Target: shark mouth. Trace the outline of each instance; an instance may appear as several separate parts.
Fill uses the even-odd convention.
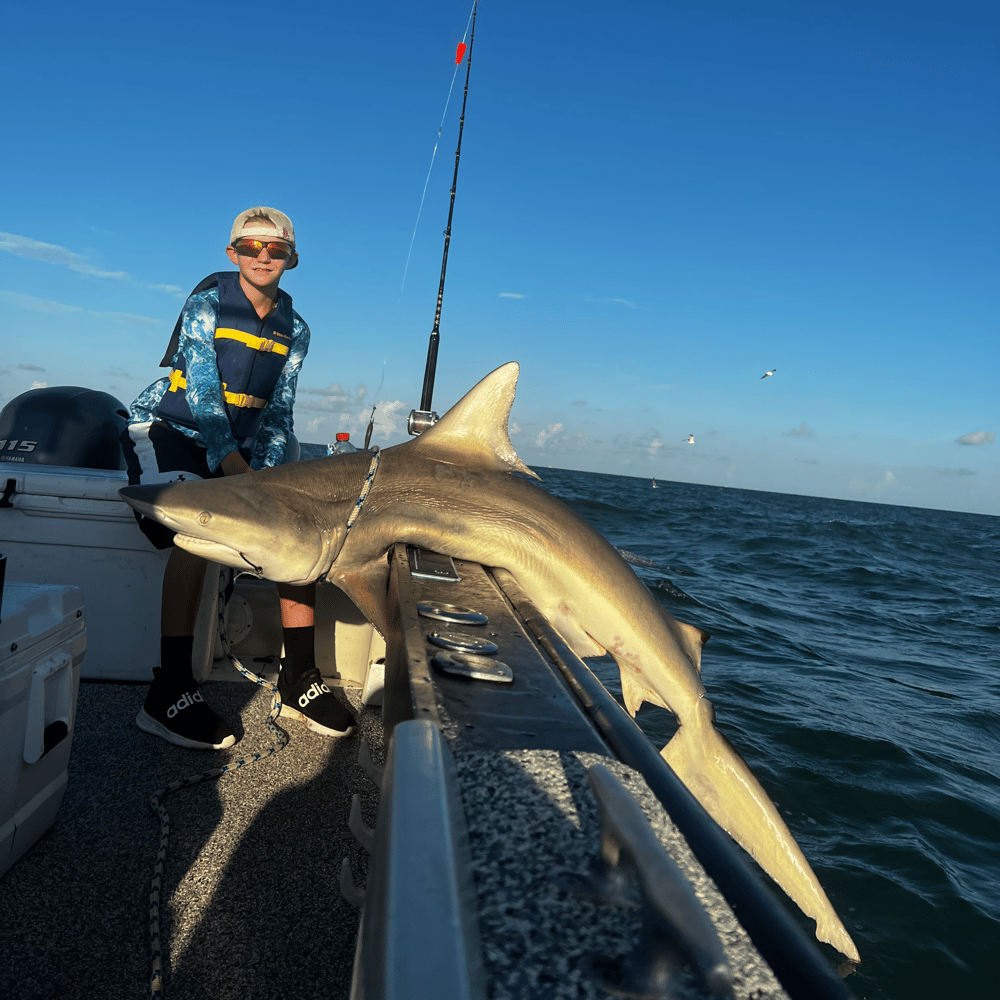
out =
[[[334,561],[332,550],[336,537],[336,532],[323,531],[317,553],[312,565],[294,579],[290,579],[281,572],[282,566],[281,561],[269,563],[265,568],[244,551],[220,541],[214,541],[180,531],[175,535],[175,544],[194,555],[211,562],[220,563],[241,572],[261,579],[265,578],[300,586],[308,582],[324,580]]]
[[[263,578],[263,567],[258,565],[237,549],[220,542],[207,540],[194,535],[178,532],[175,537],[175,544],[192,554],[211,562],[217,562],[252,574],[259,578]]]

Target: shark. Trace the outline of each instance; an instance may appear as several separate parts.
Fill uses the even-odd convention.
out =
[[[509,572],[578,656],[612,655],[619,667],[624,704],[633,717],[643,701],[671,711],[678,721],[677,731],[659,752],[700,803],[816,924],[816,935],[854,962],[861,961],[856,947],[782,816],[739,753],[715,726],[715,711],[701,678],[701,656],[707,633],[667,613],[621,555],[602,535],[535,481],[540,478],[518,458],[507,431],[520,367],[513,361],[491,372],[418,438],[378,451],[376,465],[368,451],[304,461],[225,478],[123,488],[120,496],[135,509],[176,531],[175,544],[196,555],[276,581],[299,585],[326,580],[341,588],[375,627],[386,634],[390,547],[399,541]]]

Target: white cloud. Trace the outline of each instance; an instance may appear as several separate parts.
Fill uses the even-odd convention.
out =
[[[332,441],[337,432],[345,431],[350,433],[352,442],[360,448],[363,443],[371,413],[370,407],[363,412],[349,412],[345,410],[323,409],[321,403],[303,403],[297,398],[294,411],[297,416],[303,410],[317,415],[296,423],[301,429],[296,431],[302,441],[304,433],[314,442]],[[400,421],[404,404],[402,400],[380,401],[376,407],[372,438],[383,442],[397,438],[405,432],[405,422]]]
[[[619,431],[613,434],[610,443],[610,450],[622,461],[629,464],[636,460],[659,457],[662,450],[665,458],[670,457],[682,448],[665,444],[663,433],[652,425],[643,430],[625,433]]]
[[[588,297],[586,301],[603,304],[610,304],[621,305],[629,309],[638,309],[639,307],[634,302],[622,298],[612,297],[598,298]]]
[[[34,240],[29,236],[19,236],[15,233],[0,233],[0,248],[19,257],[26,257],[30,260],[46,260],[53,264],[62,264],[71,270],[97,278],[113,278],[117,280],[128,279],[128,275],[123,271],[108,271],[87,263],[86,259],[79,254],[53,243],[43,243],[39,240]]]
[[[327,413],[345,413],[357,411],[364,407],[367,388],[363,383],[353,392],[344,389],[338,382],[324,388],[299,387],[297,391],[296,409]],[[303,400],[302,396],[318,396],[318,400]]]
[[[89,263],[84,256],[61,246],[45,243],[22,235],[0,232],[0,250],[29,259],[40,260],[65,266],[78,273],[92,277],[127,281],[152,290],[163,291],[186,299],[185,293],[177,286],[142,282],[123,271],[109,271]]]
[[[529,441],[523,443],[525,455],[534,449],[545,454],[546,460],[561,459],[571,454],[592,452],[594,444],[581,432],[567,431],[562,423],[551,423],[540,431]]]
[[[993,443],[995,439],[995,435],[993,432],[975,431],[957,438],[956,443],[963,445],[981,446],[989,443]]]
[[[555,424],[550,424],[537,435],[534,443],[536,447],[552,446],[557,445],[560,437],[563,431],[563,423],[557,423]]]
[[[79,307],[6,290],[0,290],[0,299],[5,300],[15,307],[37,312],[53,314],[83,313],[123,324],[147,326],[158,325],[160,321],[149,317],[126,313],[89,310]]]
[[[799,426],[784,432],[783,436],[790,436],[811,438],[815,436],[813,430],[807,427],[806,423],[802,422]]]
[[[897,487],[897,479],[891,471],[886,471],[882,479],[872,483],[856,480],[852,480],[849,485],[850,493],[866,496],[880,497]]]
[[[60,314],[76,312],[83,312],[82,308],[15,292],[0,290],[0,297],[16,307],[32,311],[45,313]]]
[[[402,418],[402,413],[405,403],[401,400],[379,402],[375,415],[376,419],[375,427],[383,436],[388,437],[397,433],[398,429],[397,421]],[[367,416],[361,419],[367,427]]]
[[[158,325],[159,321],[155,319],[134,314],[115,312],[106,312],[97,314],[116,322],[123,323],[127,325],[138,325],[143,326]]]
[[[127,273],[106,271],[88,263],[83,256],[58,245],[49,244],[24,236],[4,232],[0,232],[0,250],[30,259],[42,260],[66,266],[79,273],[97,277],[112,278],[117,280],[130,278]]]
[[[498,297],[505,298],[518,299],[522,299],[525,297],[522,293],[501,292]]]

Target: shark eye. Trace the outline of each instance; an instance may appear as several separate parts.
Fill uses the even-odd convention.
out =
[[[199,514],[198,518],[198,522],[203,525],[207,524],[211,521],[212,517],[211,512],[204,511]]]

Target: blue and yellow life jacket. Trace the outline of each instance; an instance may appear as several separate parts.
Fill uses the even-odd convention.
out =
[[[215,347],[226,410],[237,444],[254,439],[262,411],[268,402],[287,359],[293,331],[292,297],[279,288],[277,308],[265,319],[261,319],[240,286],[238,272],[219,272],[204,279],[191,294],[198,293],[217,285],[219,292],[219,311],[215,335]],[[161,366],[170,368],[169,385],[156,410],[156,416],[194,428],[198,427],[186,398],[186,360],[177,353],[181,323],[179,318]]]

